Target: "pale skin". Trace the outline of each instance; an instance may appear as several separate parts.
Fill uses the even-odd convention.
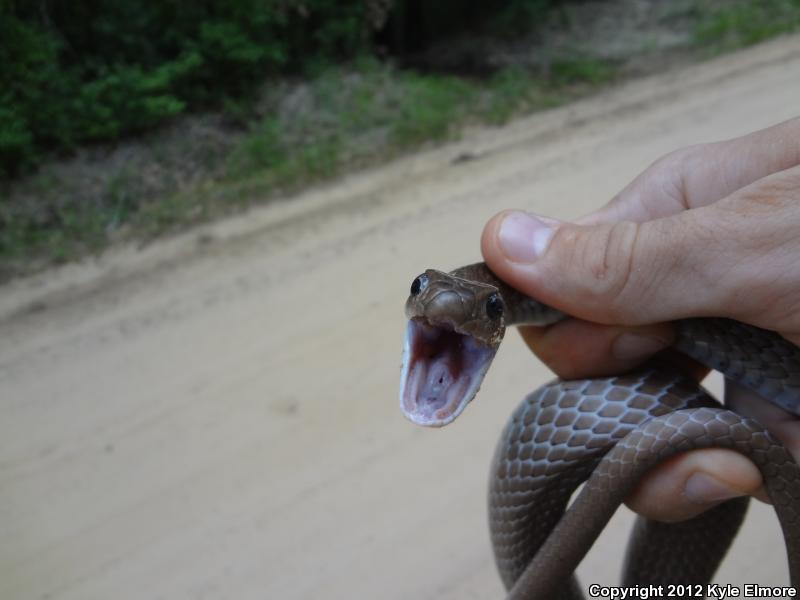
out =
[[[800,117],[736,139],[684,148],[659,159],[602,208],[570,224],[520,211],[503,211],[488,222],[481,238],[486,263],[500,277],[527,294],[577,317],[545,328],[524,327],[520,332],[532,351],[559,376],[571,379],[620,373],[646,361],[671,343],[674,333],[669,321],[690,316],[723,316],[775,331],[800,346]],[[627,503],[635,512],[667,522],[687,519],[728,498],[747,494],[766,499],[760,475],[753,464],[732,450],[705,450],[686,453],[651,473]],[[755,418],[773,432],[800,462],[800,419],[745,390],[727,384],[726,402],[741,414]],[[705,375],[705,369],[668,351],[659,355],[698,379]]]

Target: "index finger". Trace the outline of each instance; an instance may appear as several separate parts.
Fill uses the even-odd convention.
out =
[[[587,225],[625,221],[643,222],[672,215],[681,211],[709,205],[762,178],[800,164],[800,118],[796,118],[771,127],[725,141],[690,146],[667,155],[654,163],[602,208],[579,219],[578,223]]]

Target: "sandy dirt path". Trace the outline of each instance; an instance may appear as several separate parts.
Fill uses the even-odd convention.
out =
[[[485,488],[488,464],[498,432],[515,403],[549,376],[511,334],[477,402],[450,428],[433,432],[412,426],[399,415],[396,398],[405,293],[413,276],[427,266],[447,268],[478,258],[478,238],[483,222],[497,210],[514,205],[569,219],[602,203],[657,157],[682,145],[734,136],[796,115],[800,106],[800,39],[794,36],[692,68],[634,82],[583,102],[512,123],[505,128],[472,132],[458,143],[409,158],[138,251],[121,249],[98,260],[6,286],[0,292],[0,594],[6,600],[177,599],[429,599],[501,598],[502,591],[492,563],[485,517]],[[732,556],[716,579],[721,583],[787,583],[783,552],[771,510],[756,506]],[[583,584],[615,582],[630,516],[622,510],[581,568]],[[453,162],[467,152],[476,159]]]

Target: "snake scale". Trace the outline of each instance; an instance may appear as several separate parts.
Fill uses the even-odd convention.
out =
[[[783,531],[792,585],[800,585],[800,468],[779,442],[759,424],[722,407],[694,381],[653,362],[620,376],[571,381],[555,380],[527,396],[513,413],[499,440],[491,468],[489,491],[489,523],[496,563],[510,600],[577,600],[584,597],[573,572],[617,508],[648,470],[677,453],[708,447],[728,448],[746,455],[760,470]],[[405,309],[409,321],[405,339],[400,387],[400,408],[411,421],[424,426],[444,426],[457,417],[476,394],[509,325],[549,325],[567,316],[518,292],[497,278],[482,262],[447,272],[428,269],[413,281]],[[675,348],[794,414],[800,414],[800,350],[778,334],[723,318],[695,318],[677,321]],[[687,522],[666,524],[639,518],[632,534],[623,569],[623,585],[708,584],[744,519],[748,498],[739,498],[722,503]],[[587,483],[567,509],[572,494],[583,481]]]

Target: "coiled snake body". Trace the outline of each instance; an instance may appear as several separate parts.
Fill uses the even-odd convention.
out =
[[[489,520],[494,553],[501,577],[512,599],[583,599],[573,572],[609,519],[646,471],[666,458],[688,450],[710,447],[729,448],[748,456],[759,469],[783,530],[792,585],[800,585],[800,469],[782,445],[758,423],[721,407],[699,385],[675,372],[649,366],[615,377],[573,381],[554,380],[528,396],[513,413],[499,441],[492,465],[489,490]],[[547,325],[564,318],[563,314],[517,292],[497,278],[482,262],[447,273],[430,269],[415,279],[405,308],[409,321],[404,348],[400,392],[401,411],[414,423],[439,427],[454,420],[474,397],[502,339],[506,325],[530,324]],[[800,413],[800,350],[775,333],[727,319],[705,318],[678,321],[676,348],[796,415]],[[691,520],[669,525],[640,519],[634,529],[625,562],[623,585],[709,583],[744,518],[748,499],[739,498],[721,504]],[[567,511],[570,496],[583,481],[586,485]]]

